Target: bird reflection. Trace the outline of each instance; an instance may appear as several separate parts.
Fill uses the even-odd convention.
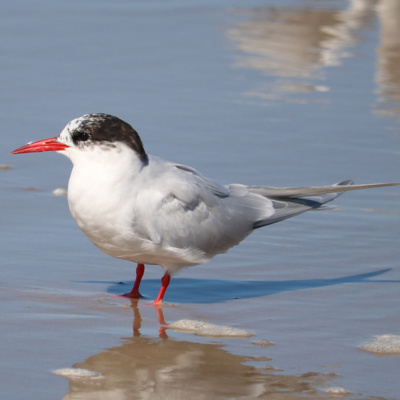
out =
[[[140,300],[131,298],[131,307],[133,311],[133,337],[140,337],[141,335],[140,330],[142,322],[142,318],[139,310],[138,301]],[[159,337],[163,339],[167,339],[168,337],[167,332],[166,334],[166,329],[168,325],[165,320],[162,307],[158,304],[150,304],[154,307],[157,314],[157,318],[160,325],[159,332]]]
[[[121,345],[104,350],[99,353],[89,357],[84,362],[74,364],[74,368],[78,368],[98,372],[101,376],[81,378],[69,378],[69,393],[64,396],[64,400],[101,400],[111,399],[115,400],[148,399],[208,399],[257,398],[264,396],[285,393],[286,398],[294,396],[299,399],[308,399],[311,393],[317,400],[315,387],[325,386],[332,378],[331,374],[310,373],[299,376],[269,374],[265,364],[269,359],[261,354],[267,352],[268,348],[260,348],[260,357],[237,356],[226,351],[223,344],[197,343],[193,341],[181,341],[169,338],[165,332],[165,323],[162,308],[156,306],[155,310],[161,326],[158,337],[148,337],[140,333],[142,319],[137,301],[132,300],[133,318],[133,338],[123,338]]]
[[[376,79],[378,86],[378,92],[381,96],[378,101],[379,101],[378,111],[383,114],[387,114],[391,116],[400,117],[400,2],[397,0],[382,0],[377,7],[377,11],[380,24],[380,43],[377,52],[378,58]]]
[[[239,51],[236,61],[238,66],[262,71],[266,75],[275,79],[266,79],[247,92],[249,96],[267,99],[286,98],[288,93],[300,93],[316,91],[326,91],[330,88],[317,82],[323,80],[324,68],[342,65],[344,59],[353,55],[354,49],[362,43],[366,30],[373,28],[373,20],[377,15],[380,25],[376,79],[378,87],[377,91],[380,96],[377,109],[382,114],[400,118],[400,2],[396,0],[350,0],[347,8],[343,10],[323,8],[271,6],[259,7],[249,11],[236,10],[248,16],[248,20],[227,31],[228,36]]]
[[[340,10],[329,8],[323,8],[272,6],[254,8],[248,13],[249,21],[238,24],[235,28],[228,30],[228,36],[241,52],[237,60],[239,66],[260,70],[267,75],[283,78],[265,86],[261,85],[247,94],[267,98],[275,97],[287,92],[325,91],[330,88],[315,84],[315,80],[323,79],[321,68],[342,65],[342,59],[351,56],[350,49],[356,46],[362,39],[362,31],[369,26],[374,15],[374,6],[377,0],[354,0],[349,2],[349,7],[344,10]]]
[[[379,96],[377,109],[382,114],[400,117],[400,0],[350,0],[347,8],[342,10],[326,7],[297,7],[273,6],[258,7],[251,10],[236,10],[237,13],[244,14],[249,20],[240,23],[227,31],[227,35],[239,51],[235,64],[241,67],[258,70],[268,77],[259,82],[257,86],[248,90],[247,95],[264,99],[290,98],[288,94],[330,90],[323,82],[325,68],[342,65],[346,58],[353,56],[355,50],[364,40],[367,30],[375,29],[374,18],[378,17],[380,25],[377,53],[377,69],[375,78]]]

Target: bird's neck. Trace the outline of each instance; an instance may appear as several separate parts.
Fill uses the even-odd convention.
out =
[[[118,180],[125,176],[129,179],[131,179],[140,172],[145,165],[146,165],[133,150],[122,144],[109,144],[111,145],[98,146],[85,150],[77,152],[72,152],[67,156],[72,160],[74,173],[84,176],[91,177],[95,176],[101,180],[111,179]]]
[[[101,197],[107,198],[109,206],[112,207],[117,205],[120,199],[130,195],[130,191],[135,184],[136,179],[146,165],[133,151],[125,146],[115,147],[95,149],[84,154],[80,154],[75,158],[73,154],[70,158],[74,165],[69,182],[68,189],[68,194],[70,205],[75,204],[79,204],[85,201],[95,203],[101,201]]]

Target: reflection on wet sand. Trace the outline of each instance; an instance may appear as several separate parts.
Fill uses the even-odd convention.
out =
[[[306,6],[297,8],[275,6],[259,7],[249,11],[235,10],[247,17],[248,21],[240,23],[234,28],[228,30],[227,35],[240,52],[235,65],[261,71],[266,75],[275,78],[271,81],[266,79],[246,94],[265,99],[283,98],[286,93],[297,93],[330,90],[325,84],[321,84],[325,67],[342,66],[343,59],[352,56],[356,47],[362,42],[366,30],[373,30],[373,20],[377,14],[381,26],[379,41],[376,80],[381,97],[377,100],[379,104],[379,111],[384,114],[399,116],[400,106],[400,2],[396,0],[351,0],[347,9],[341,10],[324,7],[319,9]]]
[[[382,0],[377,7],[377,10],[380,23],[380,44],[377,51],[378,58],[377,73],[376,79],[378,84],[378,92],[381,96],[378,111],[384,114],[400,117],[400,23],[400,2],[397,0]]]
[[[235,28],[228,30],[228,36],[243,54],[237,61],[238,65],[262,71],[268,75],[286,79],[274,84],[276,91],[287,92],[323,91],[328,89],[309,80],[322,78],[321,71],[322,67],[341,65],[341,59],[350,56],[349,49],[358,44],[361,39],[361,31],[369,25],[374,12],[373,6],[377,0],[352,0],[347,9],[342,11],[334,9],[313,9],[306,6],[302,8],[290,8],[275,6],[261,7],[254,9],[248,13],[250,21],[241,23]],[[248,94],[266,98],[270,96],[271,85],[264,90],[259,88]]]
[[[325,387],[334,375],[310,373],[299,376],[279,375],[269,372],[265,362],[271,360],[263,355],[258,358],[234,355],[225,350],[222,344],[207,344],[169,339],[162,325],[159,337],[140,336],[141,317],[137,304],[133,301],[132,306],[134,313],[134,337],[124,338],[120,346],[107,349],[86,359],[84,362],[75,364],[74,368],[99,372],[101,376],[75,378],[69,377],[69,393],[64,396],[64,400],[91,399],[101,400],[106,399],[120,400],[135,399],[212,399],[253,398],[272,396],[276,399],[303,398],[326,398],[315,387]],[[160,323],[164,321],[161,307],[157,310]],[[267,353],[268,348],[260,349],[260,353]],[[247,365],[251,363],[258,366]]]

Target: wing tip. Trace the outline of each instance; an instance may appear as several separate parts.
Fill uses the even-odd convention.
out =
[[[345,179],[347,180],[343,180],[333,185],[334,186],[345,186],[354,185],[355,181],[352,179]]]

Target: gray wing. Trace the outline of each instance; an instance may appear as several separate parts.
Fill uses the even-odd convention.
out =
[[[156,160],[159,164],[151,165],[152,170],[146,176],[146,170],[142,173],[140,188],[135,200],[135,209],[134,224],[135,234],[144,240],[148,241],[150,246],[157,246],[165,250],[172,252],[180,251],[186,265],[192,265],[206,261],[215,255],[224,252],[241,241],[252,232],[254,223],[259,220],[266,218],[274,213],[271,201],[265,197],[255,194],[249,193],[245,186],[241,185],[243,193],[238,189],[231,191],[227,188],[216,183],[204,177],[194,169],[184,166]]]

